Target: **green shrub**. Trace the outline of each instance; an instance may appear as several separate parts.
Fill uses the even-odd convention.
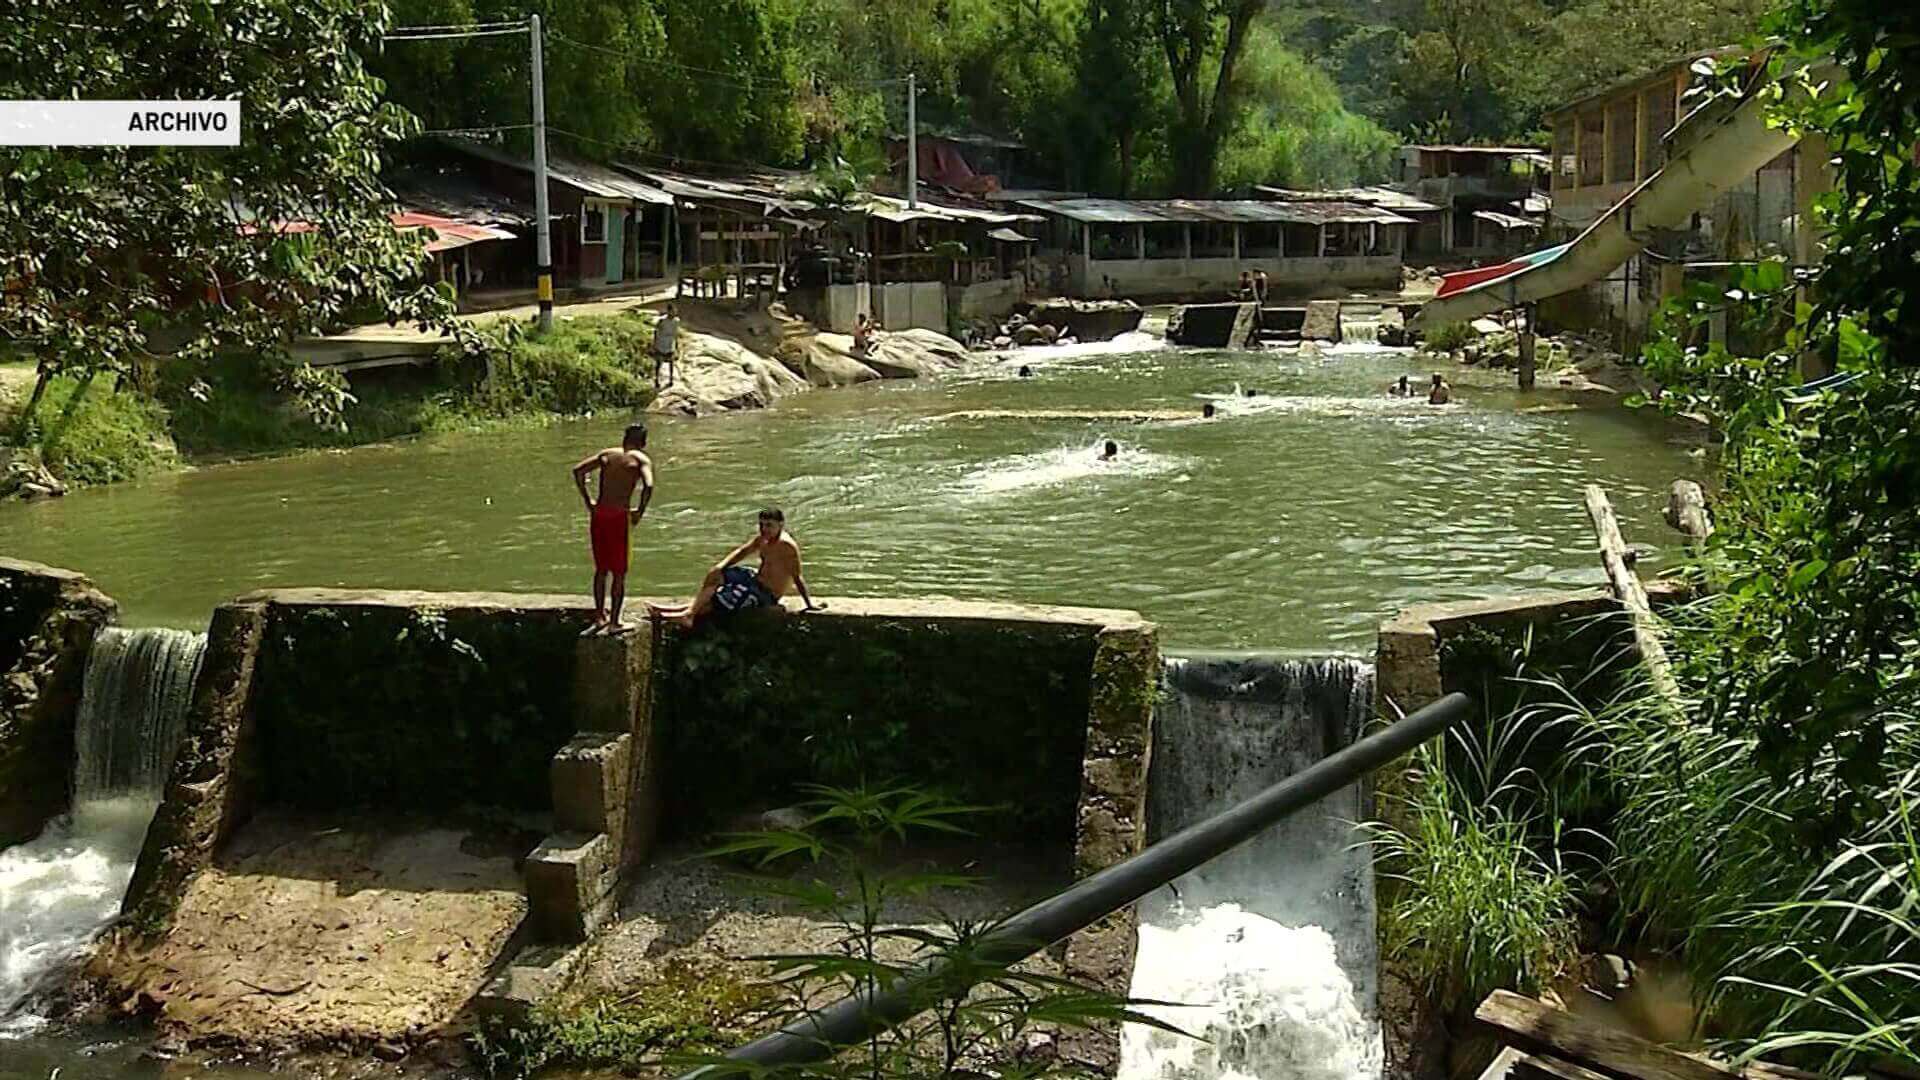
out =
[[[1425,344],[1428,350],[1436,352],[1453,352],[1477,341],[1481,335],[1465,322],[1452,322],[1436,327],[1426,333]]]
[[[1452,1002],[1477,1002],[1497,987],[1535,994],[1571,968],[1577,956],[1578,929],[1575,890],[1556,858],[1536,852],[1533,841],[1543,822],[1515,816],[1497,800],[1482,800],[1448,774],[1444,753],[1430,745],[1416,753],[1417,774],[1408,793],[1400,797],[1401,824],[1372,823],[1367,826],[1381,871],[1391,884],[1381,914],[1385,954],[1404,964],[1434,992]]]

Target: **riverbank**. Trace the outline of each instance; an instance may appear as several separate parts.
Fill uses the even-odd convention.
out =
[[[252,358],[226,357],[203,363],[178,362],[118,378],[53,377],[22,424],[37,379],[31,362],[0,363],[0,428],[13,442],[0,465],[0,498],[57,496],[66,490],[135,479],[179,468],[319,449],[341,449],[430,435],[534,426],[613,413],[663,412],[690,417],[765,406],[805,390],[884,378],[928,376],[965,367],[972,356],[949,338],[926,330],[885,334],[869,356],[856,359],[847,336],[821,333],[781,310],[738,312],[716,303],[685,301],[680,304],[685,327],[672,383],[657,392],[650,346],[659,311],[633,306],[611,313],[560,315],[549,333],[496,326],[497,346],[484,355],[465,355],[449,345],[422,363],[348,374],[331,368],[269,368]]]

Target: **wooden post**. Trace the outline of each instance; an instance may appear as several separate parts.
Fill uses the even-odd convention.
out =
[[[1519,317],[1517,378],[1520,391],[1531,391],[1535,386],[1537,370],[1536,357],[1537,336],[1536,331],[1536,310],[1534,305],[1528,304],[1521,311]]]
[[[1586,485],[1585,503],[1599,542],[1602,561],[1614,594],[1629,613],[1634,639],[1655,693],[1678,714],[1680,705],[1680,695],[1644,588],[1635,573],[1612,506],[1604,491],[1598,485]]]
[[[1702,548],[1714,530],[1706,508],[1704,493],[1699,484],[1693,481],[1681,479],[1672,483],[1665,515],[1668,524],[1688,537],[1691,546],[1697,551]]]

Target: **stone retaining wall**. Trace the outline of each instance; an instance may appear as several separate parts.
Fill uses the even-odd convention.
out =
[[[0,849],[36,836],[47,820],[66,811],[70,803],[76,721],[87,653],[98,630],[114,621],[118,606],[78,573],[22,561],[0,558]]]

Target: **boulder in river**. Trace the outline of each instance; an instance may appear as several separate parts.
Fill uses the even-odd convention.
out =
[[[878,334],[864,361],[870,368],[887,378],[909,378],[930,376],[971,367],[978,361],[963,345],[946,335],[927,329],[909,329]]]
[[[1106,341],[1137,329],[1145,312],[1131,300],[1078,300],[1060,299],[1045,301],[1035,305],[1029,314],[1030,321],[1062,328],[1080,342]]]
[[[650,407],[650,411],[695,416],[736,409],[763,408],[782,397],[807,389],[809,383],[780,363],[762,356],[735,340],[683,330],[683,344],[674,367],[674,383],[663,390]]]
[[[838,387],[881,379],[882,375],[854,354],[852,336],[833,333],[819,333],[792,337],[782,342],[777,353],[779,360],[814,387]]]

